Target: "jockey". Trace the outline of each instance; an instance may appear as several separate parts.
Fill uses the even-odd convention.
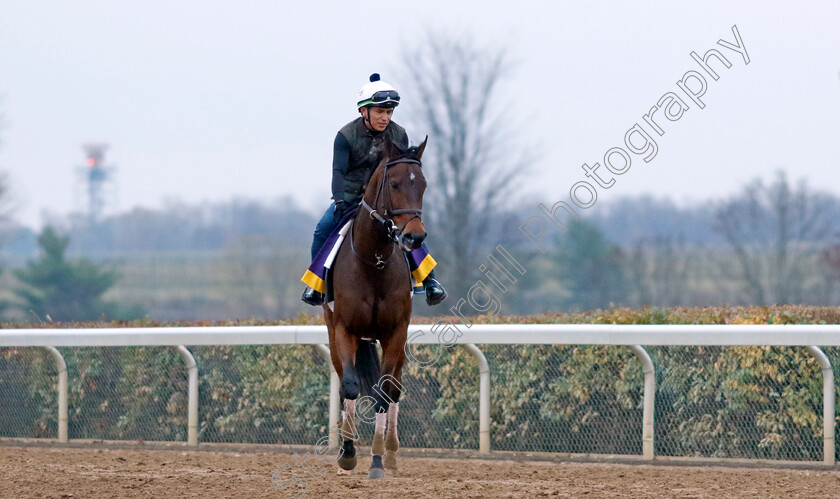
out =
[[[364,183],[369,173],[379,162],[378,147],[387,135],[399,148],[408,149],[409,141],[405,129],[391,120],[394,109],[399,103],[400,97],[394,87],[381,80],[379,74],[374,73],[370,78],[370,83],[363,86],[358,95],[357,106],[361,116],[347,124],[337,133],[334,143],[332,183],[333,202],[316,225],[311,251],[313,261],[329,236],[341,220],[345,212],[359,203],[364,193]],[[422,283],[428,305],[437,305],[448,295],[436,278],[433,269]],[[308,286],[301,297],[303,301],[311,305],[323,304],[324,294]]]

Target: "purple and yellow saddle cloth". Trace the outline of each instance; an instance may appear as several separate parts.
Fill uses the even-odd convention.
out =
[[[301,279],[302,282],[319,292],[327,294],[327,274],[344,239],[352,225],[352,221],[358,208],[347,213],[339,225],[327,239],[323,246],[316,255],[310,266]],[[418,284],[424,280],[436,265],[436,260],[422,247],[405,254],[407,259],[413,280]]]

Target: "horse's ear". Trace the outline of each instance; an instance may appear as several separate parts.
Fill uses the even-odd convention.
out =
[[[416,154],[417,159],[419,160],[421,159],[428,140],[428,135],[426,135],[424,141],[418,146]]]

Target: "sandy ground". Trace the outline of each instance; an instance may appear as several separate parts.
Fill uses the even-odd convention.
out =
[[[198,451],[48,448],[0,446],[0,498],[48,497],[53,498],[121,497],[215,498],[290,497],[305,487],[305,494],[299,497],[381,498],[602,497],[840,497],[840,470],[749,469],[725,467],[606,464],[458,459],[400,458],[400,476],[371,481],[365,476],[371,457],[361,453],[357,472],[350,476],[337,476],[335,464],[321,477],[307,476],[304,468],[289,454],[260,452],[246,453]],[[283,492],[271,485],[273,473],[277,482],[297,476],[299,480]]]

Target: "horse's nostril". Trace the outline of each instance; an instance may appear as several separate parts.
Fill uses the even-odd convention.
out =
[[[403,241],[406,245],[410,246],[414,245],[418,245],[422,243],[426,237],[426,233],[416,234],[418,233],[407,233],[403,235]]]

